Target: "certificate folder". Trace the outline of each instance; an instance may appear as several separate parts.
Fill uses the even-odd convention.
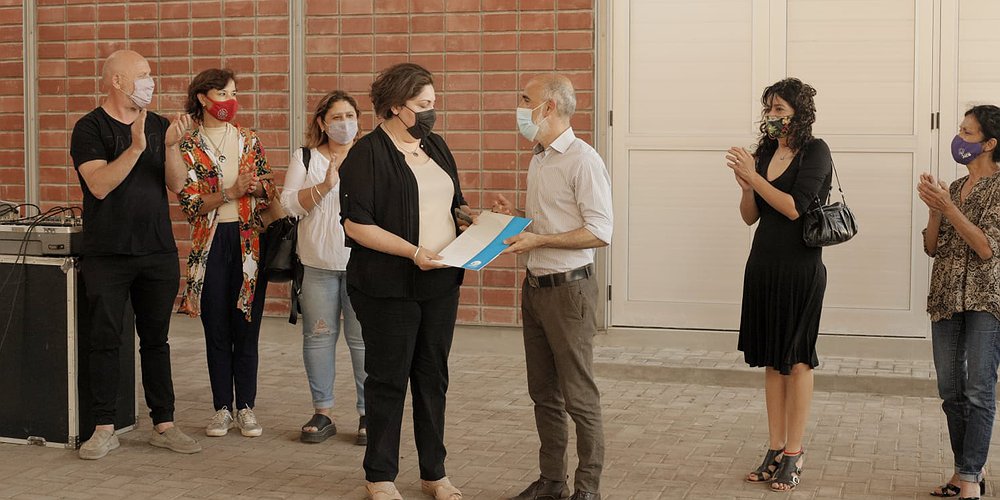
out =
[[[444,249],[438,253],[443,257],[440,262],[453,267],[459,267],[471,270],[479,270],[483,268],[496,258],[499,254],[509,246],[504,244],[504,240],[520,233],[531,223],[531,219],[506,215],[485,211],[480,214],[476,223],[469,226],[463,233]]]

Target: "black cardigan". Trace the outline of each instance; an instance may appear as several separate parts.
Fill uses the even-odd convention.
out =
[[[417,182],[403,155],[381,127],[377,127],[351,147],[339,170],[340,180],[341,224],[348,219],[357,224],[376,225],[416,245],[419,240],[419,206]],[[442,295],[461,285],[465,270],[458,268],[446,268],[422,272],[409,258],[396,256],[367,248],[347,237],[346,244],[352,249],[347,268],[347,284],[370,296],[389,298],[428,298]],[[454,184],[453,209],[465,204],[454,158],[444,141],[438,134],[430,133],[419,145],[451,178]]]

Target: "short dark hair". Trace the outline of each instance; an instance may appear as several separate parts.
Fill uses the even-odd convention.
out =
[[[816,118],[816,110],[814,98],[817,92],[813,87],[796,78],[790,77],[779,81],[766,88],[761,97],[761,102],[764,114],[769,109],[774,96],[779,96],[793,108],[794,112],[789,127],[787,142],[790,149],[798,151],[805,146],[813,139],[812,132],[812,126]],[[766,124],[762,122],[759,129],[761,134],[756,152],[758,156],[762,153],[776,150],[778,146],[778,141],[769,137],[766,132]]]
[[[205,94],[211,90],[219,90],[223,89],[228,85],[230,81],[235,81],[235,73],[229,69],[210,68],[203,71],[196,75],[189,85],[187,95],[187,100],[185,106],[185,112],[198,121],[203,121],[204,115],[204,108],[201,103],[197,98],[197,94]]]
[[[404,106],[406,101],[417,96],[426,85],[433,85],[433,77],[427,69],[415,63],[399,63],[382,71],[371,85],[370,96],[376,115],[384,119],[389,119],[393,117],[392,106]]]
[[[317,118],[324,118],[327,113],[334,104],[338,102],[344,101],[351,105],[359,119],[361,114],[356,100],[346,92],[342,90],[335,90],[325,95],[318,103],[312,115],[307,128],[305,146],[311,148],[316,148],[328,142],[328,137],[326,133],[322,131],[316,121]]]
[[[994,105],[978,105],[969,109],[965,114],[965,116],[973,115],[978,122],[984,137],[984,142],[993,139],[997,139],[998,144],[992,152],[992,162],[1000,162],[1000,108]]]

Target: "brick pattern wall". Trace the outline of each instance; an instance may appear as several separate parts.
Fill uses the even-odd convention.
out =
[[[489,206],[495,193],[502,193],[522,206],[531,145],[517,135],[513,112],[519,90],[533,74],[557,70],[570,76],[578,90],[578,112],[572,124],[581,138],[592,141],[594,61],[594,0],[305,0],[305,72],[308,112],[322,94],[339,87],[357,97],[362,110],[361,130],[371,130],[375,123],[367,93],[377,71],[401,60],[422,64],[435,74],[440,116],[436,130],[444,136],[458,159],[464,194],[473,207]],[[280,182],[291,148],[300,145],[302,137],[290,137],[288,115],[290,81],[289,0],[195,0],[133,1],[38,0],[39,104],[41,127],[41,196],[46,206],[80,202],[81,195],[68,152],[70,133],[76,120],[99,104],[101,94],[98,75],[102,59],[118,48],[130,48],[148,56],[158,88],[151,108],[169,117],[182,109],[187,83],[201,69],[222,66],[237,70],[241,98],[240,124],[257,128]],[[480,273],[467,273],[459,316],[460,323],[512,325],[519,322],[518,286],[523,276],[523,263],[505,256]],[[0,110],[5,121],[0,133],[0,194],[23,199],[20,165],[22,135],[8,132],[22,108],[20,83],[0,83]],[[0,20],[0,74],[20,76],[20,22],[8,25]],[[287,287],[270,286],[267,313],[281,315],[287,310]],[[175,204],[172,214],[182,261],[189,248],[187,224]],[[0,12],[14,11],[1,19],[20,18],[20,7],[5,7]]]
[[[20,0],[0,0],[0,200],[24,202],[25,198],[24,157],[24,106],[22,22],[23,14]]]

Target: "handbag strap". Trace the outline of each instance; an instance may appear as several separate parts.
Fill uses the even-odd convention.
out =
[[[837,171],[835,164],[831,158],[831,162],[833,173],[837,183],[837,187],[842,199],[842,201],[846,206],[846,200]],[[829,193],[828,195],[828,201],[829,199]]]
[[[843,204],[846,205],[846,199],[837,171],[836,166],[831,153],[831,163],[833,174],[837,184],[837,188],[840,194]],[[814,197],[814,201],[818,209],[825,205],[818,197],[818,192]],[[827,194],[826,204],[829,204],[831,196],[831,192]],[[799,161],[801,165],[801,157]],[[832,185],[831,190],[832,192]]]

